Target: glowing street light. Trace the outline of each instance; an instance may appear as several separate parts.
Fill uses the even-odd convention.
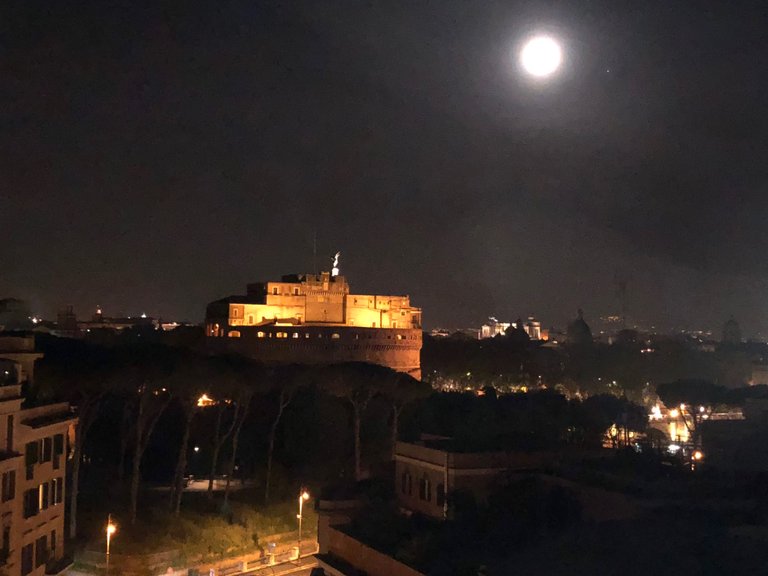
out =
[[[298,541],[297,558],[297,562],[300,563],[301,559],[301,533],[302,529],[303,509],[304,502],[308,501],[310,497],[309,493],[303,488],[298,498],[299,508],[299,513],[297,514],[298,526]]]
[[[111,517],[110,513],[108,516],[108,522],[105,530],[106,534],[106,569],[107,575],[109,572],[110,546],[111,542],[111,538],[113,534],[117,532],[117,526],[113,523]]]
[[[549,76],[555,72],[559,68],[562,61],[562,51],[559,43],[552,38],[547,36],[535,36],[527,41],[520,52],[520,61],[523,67],[530,75],[541,78]]]

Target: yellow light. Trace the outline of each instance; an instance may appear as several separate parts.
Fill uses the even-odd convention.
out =
[[[106,533],[109,535],[111,535],[115,533],[117,529],[115,524],[111,523],[107,525],[106,529]]]
[[[209,397],[204,393],[197,401],[197,406],[199,407],[203,407],[210,406],[216,403],[215,402],[215,401]]]
[[[702,452],[698,450],[695,450],[693,454],[693,459],[697,461],[699,461],[703,459],[703,455],[704,456]]]
[[[303,501],[307,501],[310,497],[309,493],[306,491],[305,491],[301,494],[301,498]]]
[[[674,409],[670,410],[669,414],[671,418],[676,418],[679,416],[679,412],[677,409]]]

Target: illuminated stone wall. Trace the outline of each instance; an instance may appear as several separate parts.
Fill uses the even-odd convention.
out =
[[[416,329],[390,330],[352,328],[341,326],[280,326],[270,325],[257,327],[237,326],[229,328],[226,336],[207,338],[209,349],[214,352],[227,352],[240,354],[268,364],[300,363],[305,364],[328,364],[359,361],[382,365],[404,372],[420,380],[420,352],[422,344],[422,332]]]

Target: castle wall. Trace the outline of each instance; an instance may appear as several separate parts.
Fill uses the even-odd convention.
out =
[[[329,364],[349,362],[366,362],[386,366],[420,379],[420,352],[422,344],[422,333],[419,329],[386,330],[340,326],[271,326],[238,326],[228,329],[228,333],[220,337],[211,336],[207,338],[209,349],[214,352],[239,354],[267,364],[303,363],[308,364]]]

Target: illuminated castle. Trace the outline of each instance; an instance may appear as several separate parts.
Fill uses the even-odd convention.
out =
[[[282,276],[282,281],[248,284],[246,296],[232,296],[209,303],[206,314],[206,342],[212,351],[238,353],[268,364],[296,363],[323,364],[358,361],[384,365],[420,378],[420,351],[422,344],[421,309],[412,307],[408,296],[392,296],[352,294],[346,279],[338,274],[338,254],[331,273]]]

